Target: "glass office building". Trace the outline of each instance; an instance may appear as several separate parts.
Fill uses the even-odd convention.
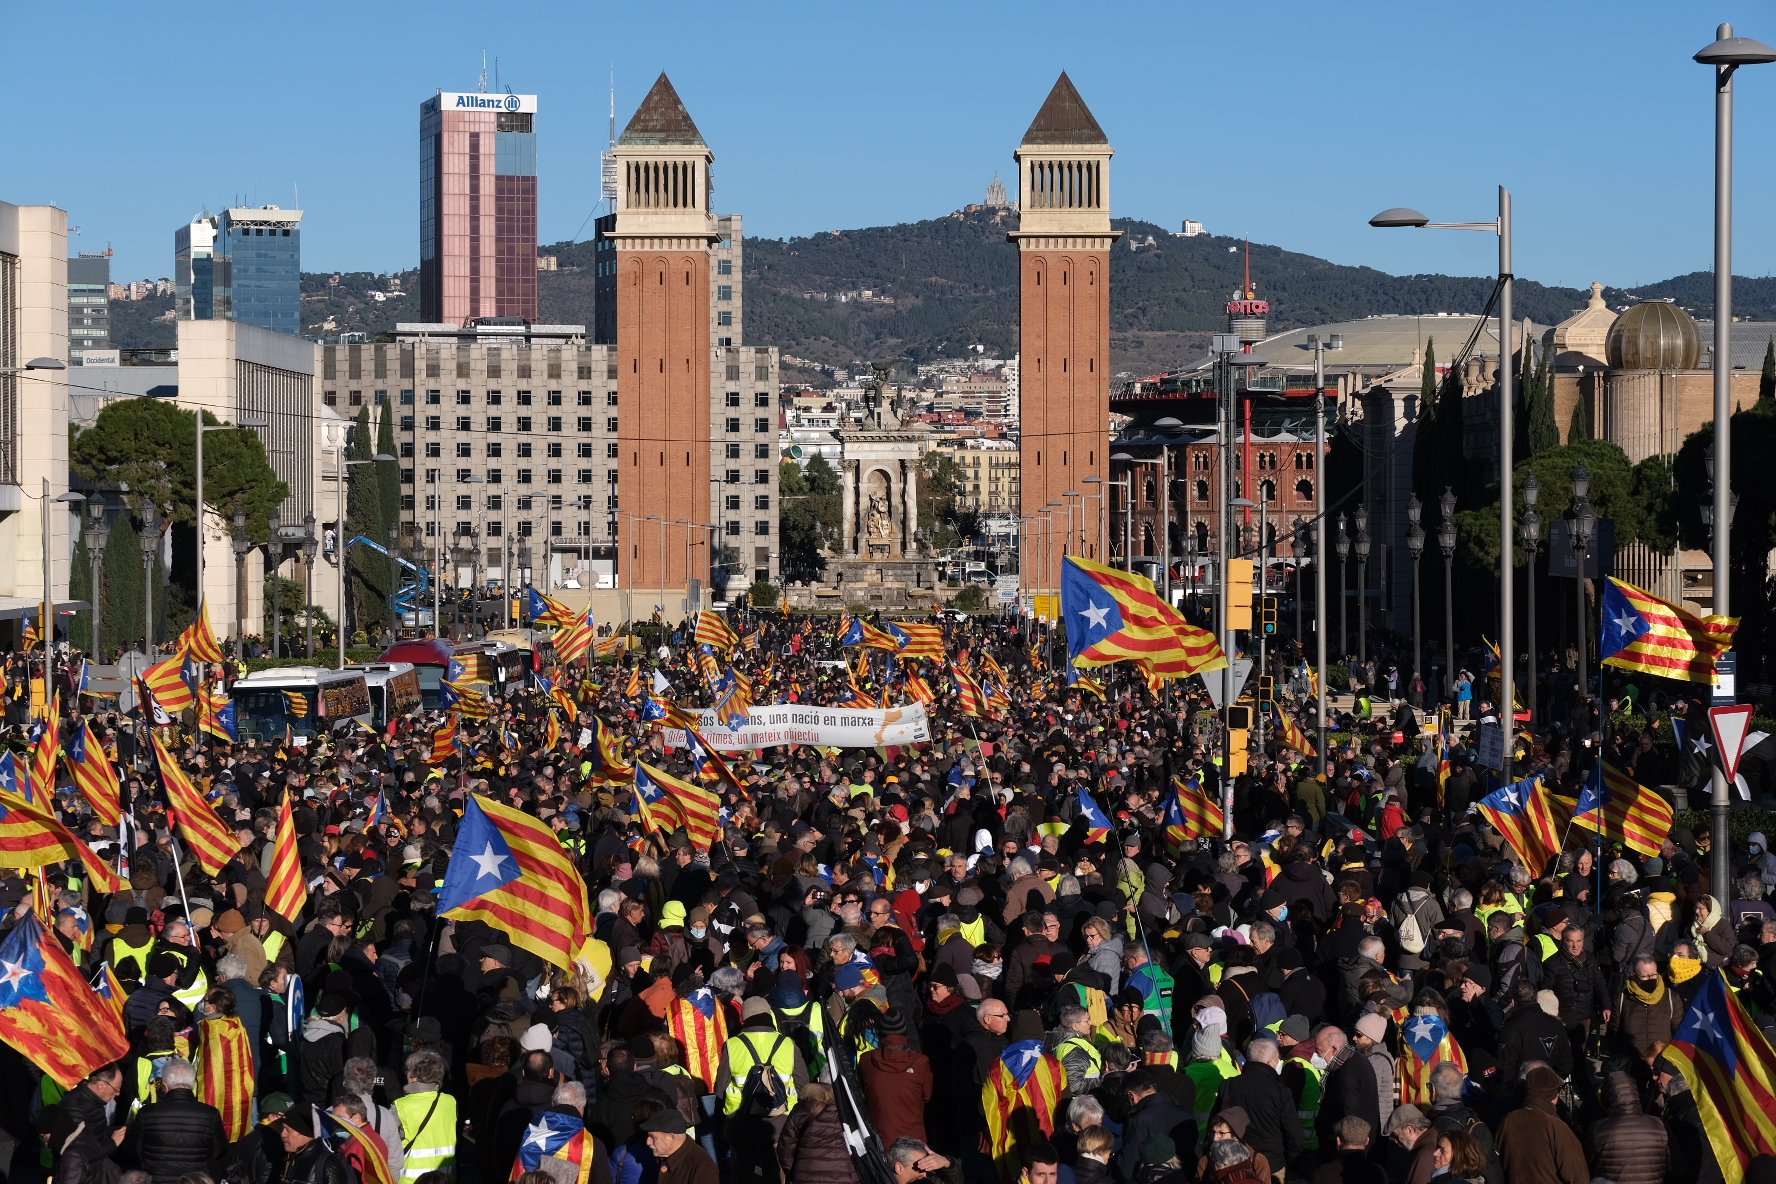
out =
[[[422,103],[420,110],[420,321],[461,326],[482,318],[506,317],[537,321],[537,185],[534,95],[442,92]]]
[[[227,319],[292,336],[301,336],[300,211],[266,206],[230,208],[217,215],[200,217],[175,232],[175,292],[179,318],[192,320]]]

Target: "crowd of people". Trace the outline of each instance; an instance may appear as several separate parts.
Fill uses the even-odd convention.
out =
[[[937,688],[927,744],[869,749],[780,748],[734,754],[716,842],[650,829],[561,712],[558,697],[526,691],[461,724],[456,754],[433,764],[434,714],[294,744],[234,743],[163,727],[181,764],[235,824],[240,849],[219,875],[206,876],[171,828],[140,720],[70,696],[69,727],[88,717],[121,773],[129,830],[102,827],[63,784],[62,815],[108,859],[128,844],[128,889],[100,897],[70,867],[51,873],[55,933],[85,974],[122,984],[130,1052],[66,1092],[13,1049],[0,1050],[0,1139],[12,1140],[9,1177],[83,1184],[444,1184],[448,1181],[607,1184],[1125,1184],[1468,1181],[1472,1184],[1704,1184],[1724,1177],[1682,1073],[1662,1055],[1704,976],[1720,971],[1758,1021],[1776,1021],[1776,858],[1758,833],[1731,855],[1736,881],[1712,884],[1705,837],[1679,828],[1653,858],[1576,833],[1555,864],[1526,868],[1470,808],[1486,786],[1460,749],[1444,779],[1395,716],[1336,720],[1328,768],[1272,738],[1228,793],[1230,837],[1170,833],[1162,801],[1176,778],[1222,796],[1221,718],[1189,681],[1157,695],[1120,668],[1074,686],[1013,619],[944,623],[949,663],[992,675],[1010,707],[981,718],[960,709],[939,667],[841,647],[837,621],[773,613],[742,621],[731,662],[751,678],[756,701],[843,704],[865,693],[896,703],[910,672]],[[513,805],[547,823],[585,879],[594,921],[586,956],[570,970],[550,965],[483,922],[440,918],[437,905],[467,794]],[[553,677],[630,755],[686,777],[695,773],[643,709],[656,671],[692,706],[702,678],[686,628],[658,646]],[[294,924],[265,907],[277,807],[290,795],[309,902]],[[1551,729],[1531,740],[1526,762],[1573,786],[1596,757],[1591,738]],[[524,1155],[553,1115],[582,1124],[588,1151],[575,1162]],[[9,925],[34,907],[28,876],[5,871],[0,898]],[[1106,830],[1082,815],[1081,788],[1110,819]],[[1641,736],[1620,729],[1610,743],[1633,757]],[[1310,699],[1285,707],[1313,735]]]

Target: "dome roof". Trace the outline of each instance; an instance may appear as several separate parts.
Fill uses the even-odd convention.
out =
[[[1687,311],[1673,304],[1655,301],[1638,304],[1621,314],[1611,327],[1606,341],[1607,361],[1612,370],[1694,370],[1700,358],[1700,338],[1696,323]]]

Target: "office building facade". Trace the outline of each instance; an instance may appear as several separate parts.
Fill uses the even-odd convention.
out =
[[[68,261],[69,351],[69,362],[83,365],[88,350],[103,351],[110,349],[109,279],[111,258],[105,253],[83,253]]]
[[[175,305],[180,321],[228,320],[289,336],[301,335],[301,280],[300,239],[301,211],[270,206],[229,208],[216,215],[202,215],[175,231]]]
[[[420,321],[460,326],[490,316],[537,321],[537,156],[535,131],[536,95],[441,92],[420,105]]]

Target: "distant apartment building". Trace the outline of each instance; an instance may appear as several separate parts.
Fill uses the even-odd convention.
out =
[[[997,440],[971,438],[946,441],[937,444],[936,449],[954,460],[961,470],[960,496],[963,507],[988,516],[1014,514],[1019,504],[1021,464],[1018,443],[1014,440]]]
[[[538,104],[536,95],[440,92],[420,105],[419,151],[420,319],[425,323],[461,326],[486,317],[517,318],[533,322],[538,319],[538,189],[535,120]]]
[[[173,282],[176,312],[179,320],[229,320],[289,336],[301,336],[301,288],[300,229],[302,211],[269,206],[229,208],[216,215],[201,215],[175,231]]]
[[[83,253],[68,261],[69,361],[74,364],[83,364],[88,350],[104,351],[110,349],[110,256],[104,253]]]

